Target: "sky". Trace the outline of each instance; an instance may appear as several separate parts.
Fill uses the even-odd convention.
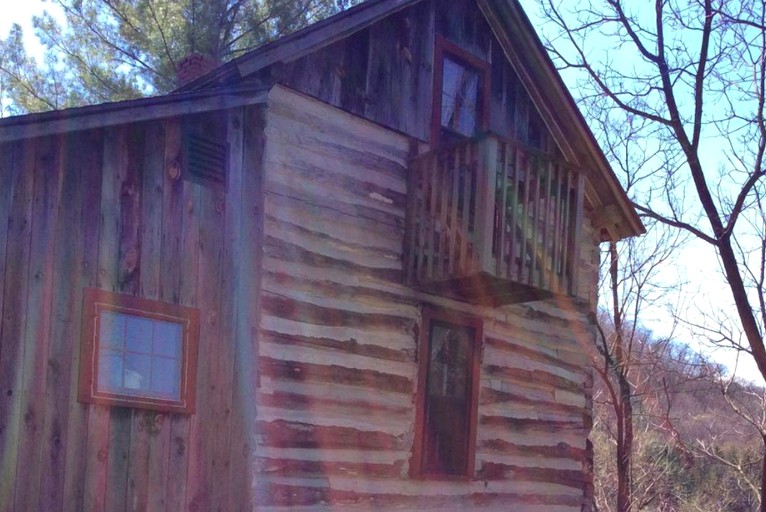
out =
[[[27,48],[37,48],[40,46],[32,27],[32,16],[41,14],[46,9],[51,10],[55,7],[48,2],[44,2],[40,0],[0,0],[0,37],[6,38],[10,30],[13,23],[18,23],[22,26],[25,37],[25,44]]]
[[[730,294],[718,271],[712,249],[704,244],[697,243],[689,245],[678,257],[674,266],[668,269],[669,273],[687,282],[683,296],[675,300],[684,308],[691,311],[707,302],[718,301],[723,305],[731,302]],[[24,31],[26,48],[29,53],[41,52],[41,45],[35,36],[31,20],[33,15],[39,15],[46,9],[50,11],[56,8],[50,1],[36,0],[0,0],[0,38],[6,38],[13,23],[19,23]],[[744,355],[737,360],[736,353],[721,351],[712,352],[708,349],[691,344],[692,348],[706,352],[717,361],[733,369],[736,363],[738,376],[757,382],[764,382],[751,357]],[[670,317],[661,307],[646,311],[642,318],[642,323],[660,337],[669,335]],[[522,4],[535,24],[533,0],[524,0]],[[690,342],[690,336],[684,336],[680,331],[674,331],[680,341]]]

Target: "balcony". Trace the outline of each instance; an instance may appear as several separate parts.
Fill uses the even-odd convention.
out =
[[[431,151],[418,156],[411,161],[405,259],[405,276],[409,285],[427,292],[468,302],[495,306],[575,294],[577,250],[583,210],[583,176],[574,167],[540,152],[490,134]]]

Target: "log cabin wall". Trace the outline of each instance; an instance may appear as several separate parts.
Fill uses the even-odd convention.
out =
[[[403,285],[402,262],[409,138],[278,85],[270,93],[266,117],[264,168],[265,209],[262,312],[260,331],[256,469],[253,476],[259,510],[405,510],[471,509],[560,512],[578,512],[588,504],[589,475],[586,439],[591,426],[590,391],[592,380],[586,356],[594,335],[586,319],[595,287],[592,274],[583,279],[578,300],[561,299],[497,308],[474,306],[421,293]],[[408,476],[415,426],[414,394],[417,387],[417,344],[422,308],[429,303],[484,320],[484,335],[475,477],[472,481],[420,481]],[[596,244],[587,225],[580,259],[593,268]]]
[[[0,462],[0,511],[170,511],[250,510],[250,428],[254,412],[250,394],[254,372],[252,358],[257,309],[257,241],[259,237],[261,121],[257,106],[228,111],[229,183],[226,190],[174,178],[181,147],[179,118],[25,140],[0,146]],[[200,309],[199,362],[195,414],[162,414],[130,408],[83,404],[77,400],[83,290],[87,286]]]

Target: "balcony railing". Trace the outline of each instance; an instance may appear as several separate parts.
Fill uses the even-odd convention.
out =
[[[583,175],[570,165],[517,143],[486,134],[479,139],[470,140],[419,155],[411,162],[405,264],[408,283],[423,290],[477,303],[497,305],[541,299],[557,294],[575,294],[575,265],[583,208]]]

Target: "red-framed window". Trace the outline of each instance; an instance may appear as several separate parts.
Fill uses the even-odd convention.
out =
[[[418,352],[418,387],[416,401],[416,427],[411,470],[413,476],[425,478],[472,478],[474,471],[476,434],[483,326],[481,320],[463,314],[429,308],[424,310]]]
[[[83,302],[79,397],[81,402],[148,409],[164,412],[193,413],[195,407],[199,320],[198,310],[182,306],[94,289],[84,289]]]
[[[434,103],[431,132],[431,144],[435,145],[457,139],[470,137],[487,130],[490,92],[490,66],[488,62],[474,55],[437,34],[435,42],[434,69]]]

